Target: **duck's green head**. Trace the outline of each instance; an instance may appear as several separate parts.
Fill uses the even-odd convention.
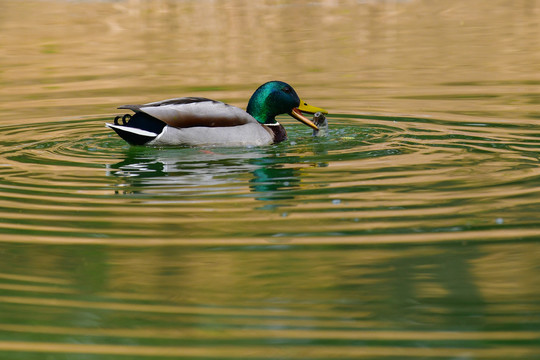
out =
[[[260,86],[251,97],[247,107],[247,112],[251,115],[258,121],[263,124],[276,124],[275,116],[282,114],[288,114],[306,125],[318,130],[317,126],[310,120],[302,115],[302,111],[309,113],[323,112],[327,114],[326,110],[309,105],[301,100],[298,96],[296,92],[291,86],[284,82],[278,81],[270,81]]]

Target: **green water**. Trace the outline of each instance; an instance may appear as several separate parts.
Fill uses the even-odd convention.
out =
[[[540,4],[535,1],[474,1],[255,2],[127,1],[109,2],[1,1],[0,27],[0,283],[0,359],[540,359],[540,159]],[[329,136],[314,138],[308,128],[286,116],[280,117],[290,140],[273,146],[242,148],[149,148],[129,146],[103,125],[117,114],[116,106],[182,96],[205,96],[243,107],[256,87],[271,78],[290,82],[305,101],[329,109]]]

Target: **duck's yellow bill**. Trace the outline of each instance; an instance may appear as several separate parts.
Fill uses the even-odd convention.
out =
[[[299,121],[312,128],[316,130],[319,130],[316,124],[315,124],[309,119],[302,114],[302,112],[313,114],[317,112],[321,112],[324,114],[328,114],[327,110],[309,105],[301,100],[298,108],[294,108],[291,112],[290,115]]]
[[[318,112],[320,112],[324,114],[329,114],[327,113],[329,112],[324,109],[309,105],[305,102],[301,100],[300,101],[300,105],[298,108],[300,111],[312,114],[314,114]]]

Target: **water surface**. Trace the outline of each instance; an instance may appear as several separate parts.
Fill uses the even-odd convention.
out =
[[[0,135],[0,358],[32,359],[540,359],[540,186],[539,158],[540,144],[540,4],[536,1],[424,1],[266,2],[154,1],[87,2],[2,0],[0,23]],[[313,139],[310,129],[285,116],[279,118],[289,132],[288,142],[260,148],[131,148],[103,125],[119,113],[116,106],[190,95],[213,98],[244,107],[256,86],[271,79],[287,80],[308,103],[329,109],[329,136]]]

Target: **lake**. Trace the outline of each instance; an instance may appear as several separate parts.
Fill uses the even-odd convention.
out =
[[[365,0],[361,1],[232,1],[132,0],[118,1],[0,0],[0,135],[0,358],[11,359],[456,359],[540,359],[540,1]],[[182,96],[204,96],[244,108],[257,86],[272,79],[291,83],[304,101],[328,110],[329,135],[313,138],[311,129],[285,115],[279,117],[290,135],[286,142],[264,147],[130,147],[103,125],[123,112],[116,107]]]

